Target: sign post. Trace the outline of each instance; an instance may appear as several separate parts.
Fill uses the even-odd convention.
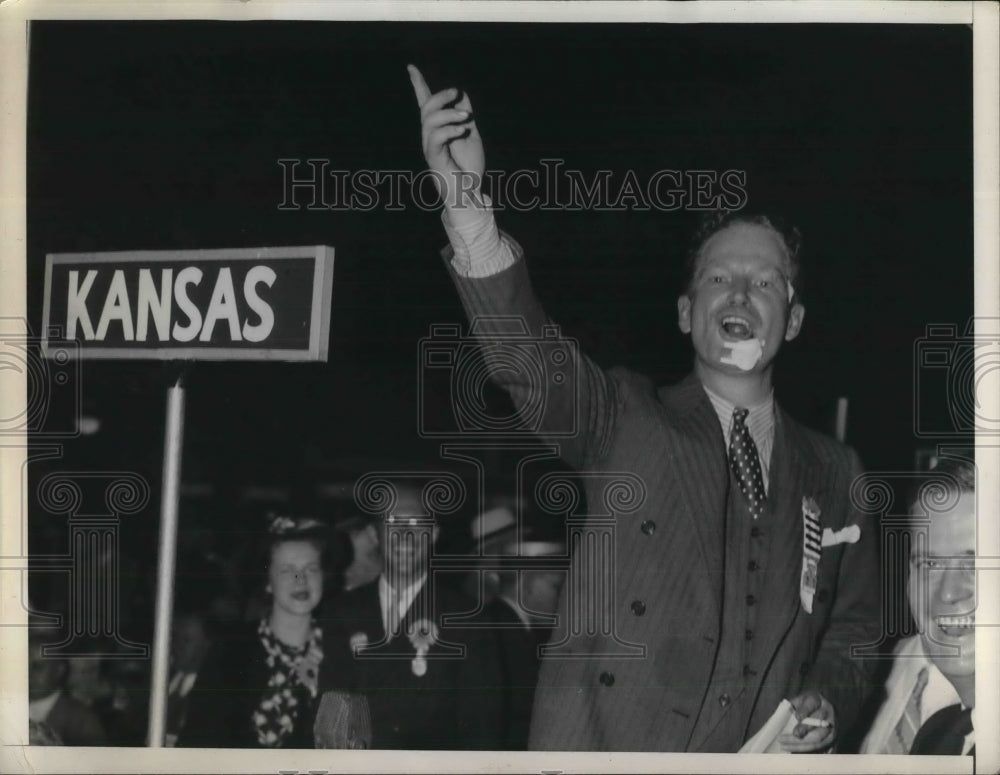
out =
[[[333,273],[333,249],[326,246],[245,249],[49,254],[46,263],[42,350],[46,358],[69,352],[82,359],[294,361],[327,361]],[[167,391],[153,653],[147,746],[163,747],[165,737],[169,659],[184,427],[185,396],[182,376]]]
[[[184,387],[180,376],[176,383],[167,390],[167,397],[161,503],[161,511],[155,611],[154,642],[147,744],[152,747],[161,747],[165,738],[169,652],[178,521],[180,477],[183,442],[183,427],[185,404]]]

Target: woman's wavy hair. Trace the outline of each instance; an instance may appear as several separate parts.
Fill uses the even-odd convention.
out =
[[[324,598],[329,590],[330,584],[329,573],[332,567],[329,556],[330,536],[330,528],[322,521],[312,516],[299,516],[280,513],[268,513],[265,518],[267,523],[266,529],[259,537],[252,553],[247,575],[247,579],[251,586],[249,593],[251,611],[265,612],[270,606],[270,596],[266,593],[269,577],[269,572],[274,550],[283,543],[292,542],[305,542],[314,546],[320,555],[324,578]],[[256,614],[252,614],[249,618],[256,618]]]

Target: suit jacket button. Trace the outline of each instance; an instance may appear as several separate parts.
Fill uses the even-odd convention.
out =
[[[727,708],[731,703],[731,699],[729,695],[724,693],[719,696],[718,701],[719,705],[723,708]]]
[[[613,686],[615,679],[613,674],[607,671],[600,673],[599,681],[603,686],[609,687]]]
[[[644,534],[648,536],[654,534],[656,527],[656,523],[651,520],[646,520],[641,523],[641,529]]]
[[[640,600],[633,600],[630,607],[632,613],[636,616],[642,616],[646,610],[646,606],[644,602]]]
[[[755,604],[756,600],[755,596],[751,594],[750,594],[746,596],[746,603],[748,606],[752,606]]]
[[[825,603],[827,600],[829,595],[828,590],[824,589],[819,589],[816,594],[816,600],[820,603]]]

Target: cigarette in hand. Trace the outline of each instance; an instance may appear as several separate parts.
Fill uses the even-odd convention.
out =
[[[806,717],[799,720],[799,723],[808,726],[825,728],[829,728],[832,724],[828,721],[811,717]]]

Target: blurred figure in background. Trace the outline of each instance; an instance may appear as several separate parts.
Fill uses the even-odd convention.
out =
[[[271,604],[267,615],[237,633],[217,638],[204,661],[188,697],[186,719],[178,738],[178,745],[190,747],[256,747],[313,748],[312,726],[317,696],[317,674],[324,657],[324,633],[313,613],[324,595],[324,569],[329,531],[315,518],[270,517],[270,525],[256,569]]]
[[[175,613],[172,626],[170,656],[171,665],[167,691],[167,711],[165,745],[170,748],[175,745],[186,720],[188,699],[198,677],[199,672],[212,644],[212,635],[209,617],[196,611],[182,611]]]
[[[148,659],[131,658],[123,659],[116,652],[115,643],[105,639],[96,639],[89,644],[90,655],[68,658],[69,669],[66,686],[71,696],[93,710],[100,720],[106,735],[106,746],[145,746],[147,729],[150,671]]]
[[[351,546],[351,550],[347,567],[344,573],[344,590],[353,590],[378,578],[382,571],[382,558],[379,545],[378,531],[371,521],[359,516],[349,518],[337,526],[337,531],[347,536]]]
[[[110,648],[112,644],[102,641],[95,641],[92,645],[93,655],[68,657],[67,665],[66,689],[73,698],[90,707],[100,707],[108,702],[112,694],[112,685],[106,673],[105,664],[100,655]]]
[[[146,745],[148,730],[151,667],[149,659],[107,659],[104,664],[112,690],[111,696],[99,707],[109,736],[109,744],[138,747]]]
[[[84,703],[72,697],[66,687],[68,665],[67,658],[43,655],[44,646],[58,644],[63,640],[61,632],[54,629],[42,629],[32,626],[29,632],[29,718],[35,725],[36,739],[47,740],[52,744],[57,740],[63,744],[74,746],[98,746],[107,744],[107,737],[98,714]]]
[[[482,587],[486,618],[492,623],[499,647],[504,702],[502,740],[504,750],[527,750],[532,707],[540,663],[540,648],[551,639],[553,619],[565,570],[526,565],[521,570],[516,566],[499,570],[488,568],[470,573],[473,585]],[[518,540],[516,501],[499,502],[472,521],[471,528],[475,553],[488,558],[492,556],[531,558],[566,555],[564,544],[558,541],[531,540],[535,531],[522,527],[520,533],[522,540]]]

